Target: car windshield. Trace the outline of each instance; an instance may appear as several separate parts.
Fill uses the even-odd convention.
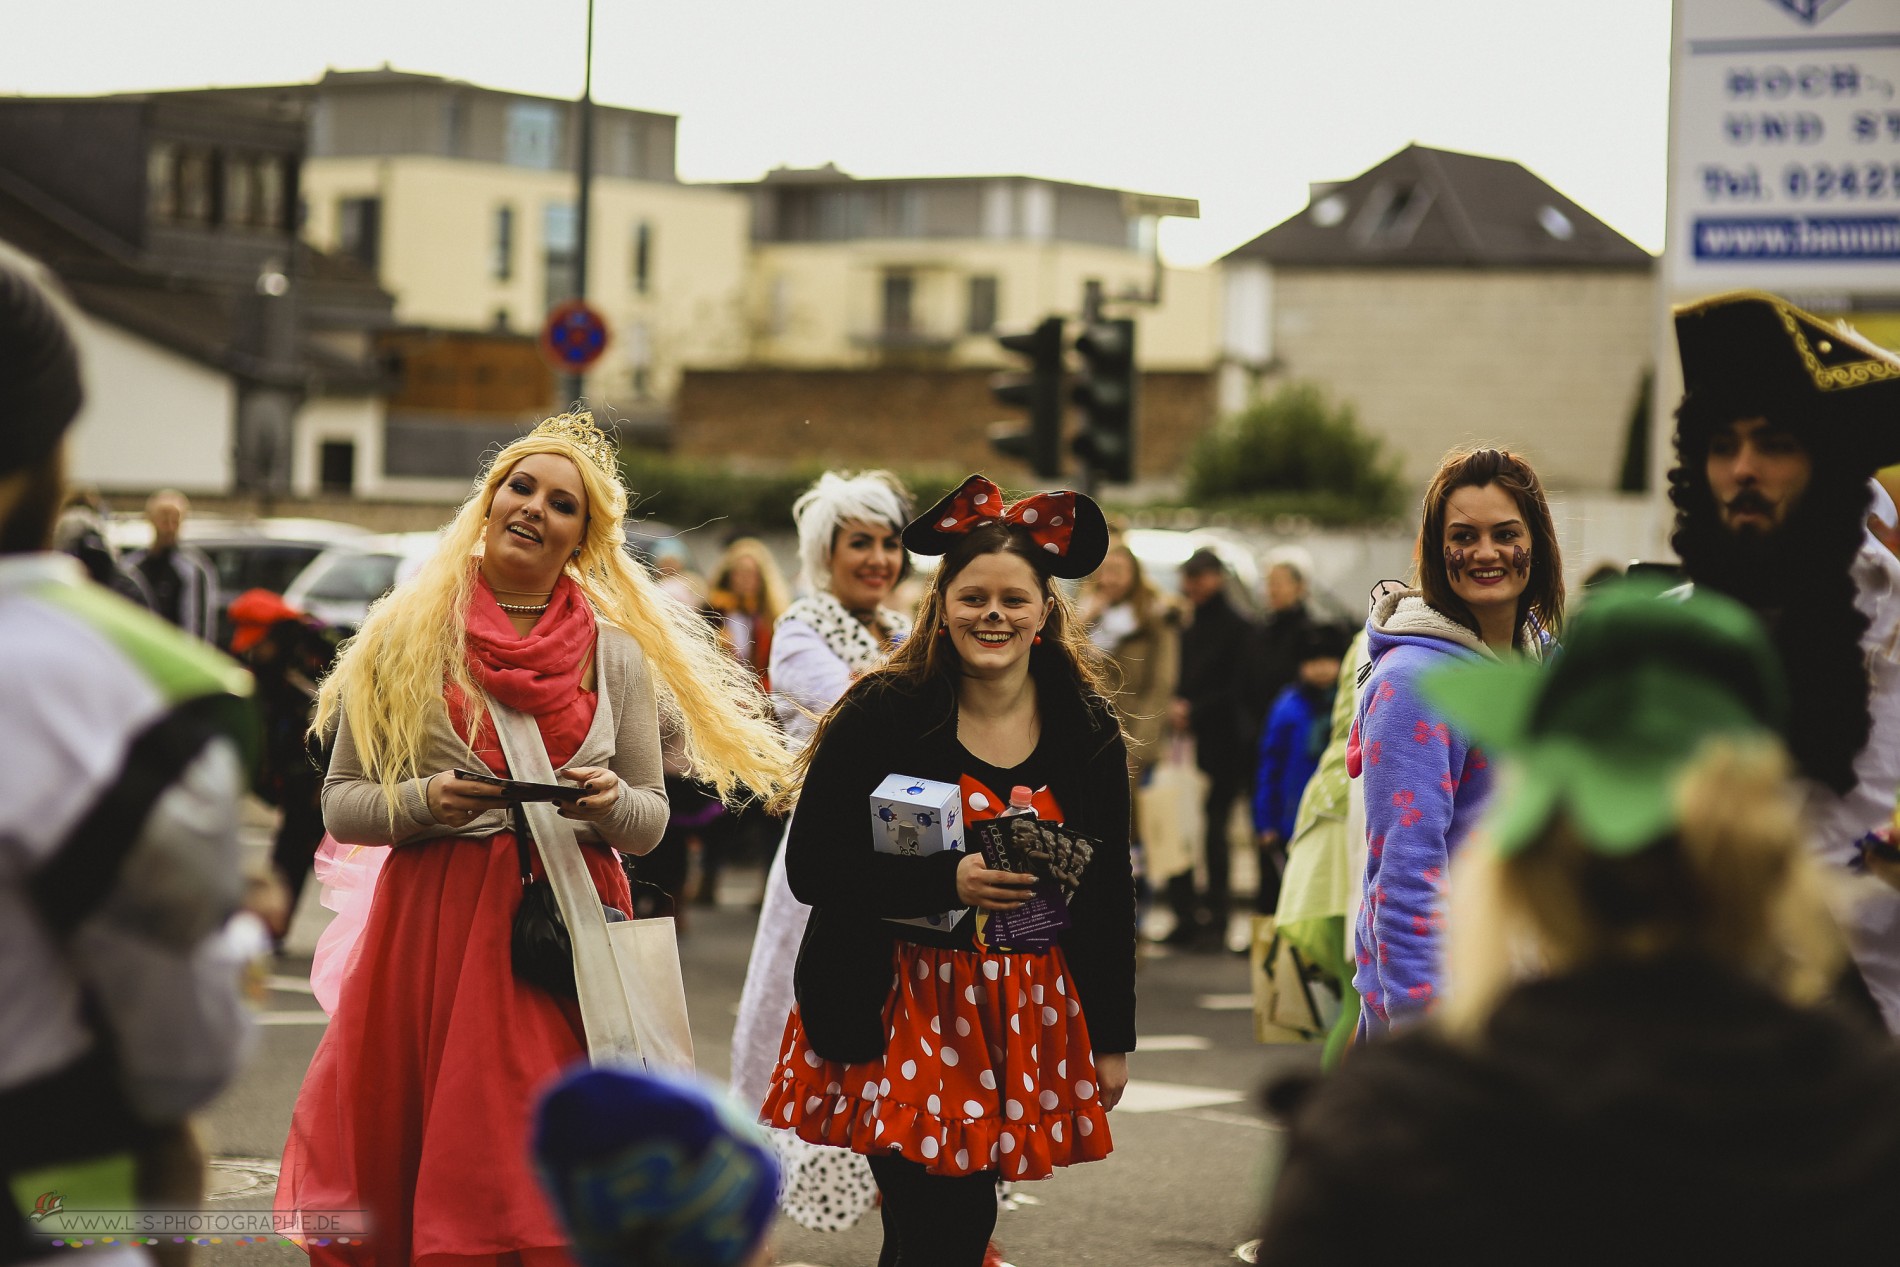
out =
[[[304,596],[309,600],[369,603],[379,598],[395,585],[399,557],[387,554],[346,554],[335,557],[310,584]]]

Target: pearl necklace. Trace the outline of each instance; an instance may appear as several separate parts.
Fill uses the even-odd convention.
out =
[[[528,614],[532,615],[544,613],[550,605],[549,601],[536,605],[514,605],[503,603],[497,600],[497,606],[505,612],[516,614]]]

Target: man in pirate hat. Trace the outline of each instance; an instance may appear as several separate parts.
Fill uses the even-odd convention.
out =
[[[1676,515],[1672,542],[1695,586],[1725,592],[1753,609],[1768,628],[1788,683],[1791,704],[1783,738],[1812,790],[1807,814],[1816,847],[1829,862],[1859,871],[1862,843],[1892,817],[1900,772],[1900,563],[1867,531],[1870,475],[1900,460],[1900,359],[1854,333],[1761,292],[1735,292],[1684,305],[1674,314],[1686,392],[1677,413],[1678,466],[1669,474]],[[1862,976],[1890,1029],[1900,1030],[1900,893],[1885,890],[1867,897],[1844,919]]]

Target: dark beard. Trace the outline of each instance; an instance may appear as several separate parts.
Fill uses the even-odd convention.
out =
[[[1794,535],[1784,530],[1764,533],[1719,528],[1706,536],[1708,549],[1698,556],[1692,575],[1696,584],[1727,594],[1760,613],[1778,611],[1801,586],[1798,579],[1799,553]]]

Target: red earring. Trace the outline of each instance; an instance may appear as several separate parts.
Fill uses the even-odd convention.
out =
[[[1040,646],[1042,643],[1042,639],[1039,633],[1032,638],[1032,646]]]
[[[940,624],[937,634],[938,637],[947,637],[949,633],[947,624]]]

